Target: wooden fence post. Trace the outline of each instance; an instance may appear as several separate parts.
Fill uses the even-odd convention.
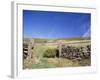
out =
[[[61,43],[59,43],[59,57],[61,57],[61,51],[62,47]]]
[[[28,49],[28,53],[29,59],[31,59],[33,54],[34,42],[34,40],[30,40],[29,42]]]

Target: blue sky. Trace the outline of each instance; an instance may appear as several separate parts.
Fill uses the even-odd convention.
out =
[[[65,12],[59,12],[43,11],[39,11],[27,10],[23,10],[23,29],[24,35],[23,33],[24,38],[52,38],[50,39],[59,38],[66,38],[77,37],[90,36],[90,31],[91,33],[90,29],[91,23],[91,14],[87,13],[77,13],[73,12],[75,13]]]

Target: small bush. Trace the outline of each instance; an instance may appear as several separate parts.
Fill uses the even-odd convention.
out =
[[[44,52],[43,57],[51,58],[56,57],[56,49],[48,49]]]

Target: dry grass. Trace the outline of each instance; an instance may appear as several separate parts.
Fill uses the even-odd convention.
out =
[[[45,51],[49,48],[57,48],[57,45],[48,45],[42,44],[40,45],[35,45],[35,47],[33,51],[33,58],[25,60],[24,60],[23,64],[23,68],[25,69],[29,69],[44,68],[50,68],[65,67],[71,67],[86,66],[90,66],[91,64],[91,60],[89,59],[85,59],[80,61],[76,60],[71,60],[64,58],[55,58],[57,57],[53,58],[44,58],[43,55]],[[68,45],[77,46],[84,46],[88,44],[91,44],[89,43],[81,43],[77,44],[70,44]]]

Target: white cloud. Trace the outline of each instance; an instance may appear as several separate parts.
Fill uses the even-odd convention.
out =
[[[90,37],[91,35],[91,30],[89,28],[83,35],[83,37]]]

